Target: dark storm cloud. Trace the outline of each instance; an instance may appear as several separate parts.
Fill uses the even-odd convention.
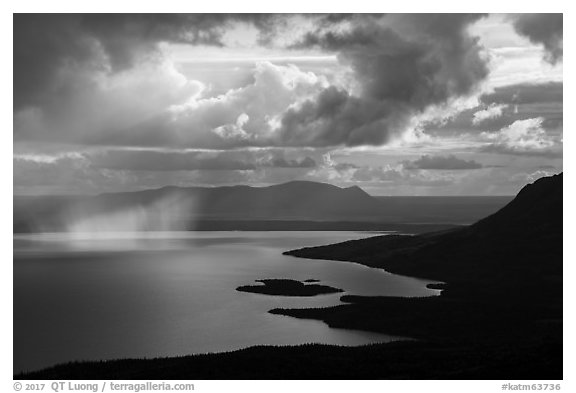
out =
[[[282,126],[277,144],[292,146],[313,146],[317,147],[334,146],[343,144],[353,146],[366,144],[379,145],[386,143],[390,136],[390,130],[401,126],[400,113],[400,108],[394,113],[391,108],[373,100],[365,100],[351,95],[345,90],[332,86],[322,91],[314,100],[308,100],[296,109],[289,109],[282,118]]]
[[[294,146],[381,145],[402,132],[414,117],[432,106],[448,104],[452,99],[471,94],[489,72],[477,40],[468,34],[468,27],[483,16],[456,14],[343,15],[307,15],[317,22],[318,30],[306,35],[295,46],[301,48],[314,47],[337,54],[339,62],[352,70],[356,87],[349,90],[337,86],[328,87],[301,105],[291,107],[281,118],[280,127],[265,140],[239,139],[229,143],[241,145],[276,146]],[[163,42],[222,46],[223,34],[233,21],[250,23],[258,29],[261,43],[267,43],[287,22],[291,15],[247,14],[230,15],[218,14],[125,14],[14,15],[14,109],[18,111],[33,106],[42,110],[24,112],[27,127],[21,126],[19,138],[27,138],[24,132],[37,133],[39,121],[70,139],[58,121],[75,117],[80,112],[68,109],[83,101],[75,98],[87,91],[97,90],[96,82],[90,78],[94,73],[117,74],[159,54],[158,45]],[[74,131],[80,141],[103,140],[110,133],[116,142],[125,139],[128,146],[141,145],[162,146],[173,134],[161,135],[162,126],[147,135],[129,132],[133,115],[125,121],[102,125],[95,120],[69,126],[73,131],[82,125],[88,132]],[[100,116],[104,121],[113,116]],[[335,25],[347,27],[334,30]]]
[[[425,155],[414,161],[404,161],[403,164],[404,168],[409,169],[439,170],[466,170],[483,168],[483,165],[473,160],[466,160],[458,158],[454,155],[442,156],[435,156]]]
[[[30,105],[36,105],[48,99],[54,99],[55,94],[65,94],[70,87],[58,85],[59,72],[65,68],[86,68],[96,70],[120,71],[129,68],[144,57],[151,57],[157,54],[157,45],[161,42],[200,44],[222,46],[221,38],[229,21],[245,21],[253,24],[259,28],[263,35],[271,34],[274,16],[263,14],[239,14],[235,15],[223,14],[14,14],[14,110]]]
[[[336,32],[319,30],[306,35],[295,47],[300,48],[316,47],[331,52],[336,52],[341,63],[351,67],[360,91],[355,95],[341,88],[331,87],[322,92],[317,99],[310,100],[300,107],[289,110],[283,118],[280,138],[288,145],[306,144],[316,146],[323,146],[343,144],[351,146],[367,144],[376,145],[385,143],[395,134],[401,132],[413,116],[421,113],[431,106],[445,104],[454,98],[470,94],[488,74],[487,64],[480,54],[481,48],[476,39],[470,36],[467,30],[468,26],[479,19],[482,15],[443,14],[422,15],[395,15],[378,16],[354,16],[349,19],[350,29]]]
[[[179,171],[202,170],[210,171],[219,170],[253,170],[259,168],[312,168],[316,166],[316,162],[311,157],[293,158],[286,158],[282,152],[276,151],[267,151],[262,153],[245,151],[218,152],[194,151],[183,152],[173,151],[127,150],[109,150],[98,153],[84,155],[94,168],[139,171]]]
[[[480,57],[478,43],[466,33],[466,26],[478,19],[479,15],[341,15],[310,15],[324,27],[345,21],[353,26],[349,31],[341,33],[319,31],[309,34],[299,43],[300,48],[314,46],[337,53],[341,62],[352,67],[360,86],[360,93],[357,97],[342,89],[328,88],[318,98],[288,112],[283,120],[279,144],[316,146],[344,144],[351,145],[386,143],[391,133],[399,130],[410,117],[432,105],[444,103],[451,98],[469,93],[487,75],[487,66]],[[56,101],[56,95],[69,94],[73,86],[57,84],[58,73],[64,67],[110,68],[111,72],[128,68],[143,57],[153,55],[160,41],[221,45],[221,37],[227,22],[237,20],[249,22],[258,28],[262,37],[272,36],[283,18],[272,15],[148,14],[86,15],[14,15],[14,29],[15,109],[49,100]]]
[[[552,64],[554,64],[561,60],[563,56],[563,14],[541,13],[543,14],[520,14],[515,16],[513,24],[516,32],[528,38],[531,42],[543,45],[546,52],[546,60]]]

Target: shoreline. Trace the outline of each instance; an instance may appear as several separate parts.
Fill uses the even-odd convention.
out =
[[[413,236],[379,236],[329,245],[288,251],[283,254],[304,258],[355,262],[397,274],[442,282],[440,296],[412,298],[343,295],[340,299],[345,304],[324,308],[296,309],[272,309],[271,313],[301,318],[321,320],[329,326],[378,332],[394,336],[411,337],[419,341],[381,344],[365,347],[346,348],[316,345],[275,348],[254,347],[229,353],[149,360],[134,360],[71,364],[19,376],[30,379],[128,379],[142,377],[146,379],[467,379],[563,379],[563,268],[562,175],[541,179],[523,188],[514,200],[496,213],[468,227]]]
[[[534,331],[517,334],[528,322],[521,313],[514,314],[514,307],[504,307],[491,312],[499,322],[509,319],[515,339],[510,341],[511,335],[495,340],[492,330],[482,332],[477,326],[486,327],[482,322],[483,311],[471,318],[470,299],[457,300],[443,297],[449,282],[426,284],[441,291],[437,296],[405,297],[343,295],[339,298],[344,304],[330,307],[294,309],[270,309],[270,314],[322,321],[332,328],[365,331],[409,338],[392,342],[352,346],[317,344],[253,346],[231,351],[158,358],[133,358],[93,361],[73,361],[30,372],[15,374],[15,379],[160,379],[282,379],[290,378],[307,379],[461,379],[500,378],[530,379],[535,371],[545,379],[562,379],[562,368],[550,367],[550,359],[557,359],[562,354],[562,346],[556,337],[545,340],[526,340]],[[349,373],[335,374],[316,370],[307,377],[308,366],[295,366],[287,371],[262,370],[255,366],[265,359],[282,363],[292,356],[303,356],[308,363],[318,361],[324,357],[344,360],[348,367],[358,360],[359,354],[365,352],[371,363],[385,360],[410,369],[410,359],[424,352],[436,361],[447,362],[449,358],[468,363],[477,351],[489,353],[497,359],[504,358],[506,363],[499,366],[474,364],[470,369],[460,363],[455,371],[447,368],[438,374],[426,371],[427,363],[413,365],[409,377],[398,370],[384,374],[379,370],[361,370],[360,366],[351,368]],[[335,260],[326,257],[316,259],[353,263],[398,274],[364,261],[340,259]],[[342,243],[287,251],[282,254],[300,257],[294,254],[343,244]],[[538,352],[545,353],[538,359],[533,359],[529,368],[523,358]],[[223,369],[210,377],[212,372],[202,368],[209,364]],[[248,370],[235,371],[237,363],[248,363]],[[456,323],[463,314],[469,317],[460,319],[463,324]],[[478,303],[477,311],[482,311],[482,303]],[[436,325],[430,325],[429,320],[437,321]],[[362,242],[366,239],[343,242]],[[446,316],[447,311],[457,315]],[[360,362],[362,367],[368,367],[366,363]],[[456,351],[450,355],[446,351]]]

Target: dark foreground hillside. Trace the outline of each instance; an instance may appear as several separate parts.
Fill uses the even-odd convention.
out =
[[[350,379],[359,378],[382,379],[530,379],[549,380],[562,378],[562,174],[539,180],[523,189],[513,201],[496,213],[469,227],[414,236],[385,236],[287,252],[297,257],[351,261],[401,274],[429,278],[444,282],[441,296],[423,298],[342,296],[343,305],[321,309],[274,309],[271,313],[295,317],[321,320],[333,327],[365,330],[409,337],[417,340],[352,348],[316,345],[292,347],[256,347],[229,353],[192,356],[180,358],[79,363],[64,365],[16,377],[31,379],[266,379]]]
[[[392,343],[357,347],[342,347],[322,345],[310,345],[279,347],[260,346],[227,353],[152,359],[131,359],[100,362],[85,362],[65,364],[26,375],[16,375],[14,379],[160,379],[164,380],[175,379],[511,379],[515,380],[535,378],[549,380],[562,379],[562,372],[552,360],[562,355],[562,345],[545,343],[537,345],[453,345],[419,342],[396,342]]]
[[[551,290],[561,289],[562,265],[562,173],[551,177],[543,178],[523,188],[514,200],[494,214],[483,219],[468,227],[413,236],[384,236],[345,242],[333,245],[307,248],[286,252],[287,255],[309,258],[351,261],[373,267],[384,268],[390,272],[450,282],[462,288],[481,283],[480,288],[495,282],[503,286],[520,278],[524,279],[526,285],[539,285],[540,296],[544,286]],[[522,296],[530,294],[522,291]]]

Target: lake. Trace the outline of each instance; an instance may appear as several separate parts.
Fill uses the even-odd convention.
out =
[[[324,295],[308,298],[290,298],[239,292],[234,288],[265,278],[320,279],[321,283],[343,289],[351,295],[430,296],[439,292],[425,287],[430,281],[404,277],[352,263],[301,259],[282,255],[283,251],[307,246],[328,244],[377,235],[373,233],[349,232],[163,232],[159,233],[116,233],[93,236],[78,234],[36,234],[14,235],[14,372],[29,371],[68,361],[171,356],[234,350],[255,345],[291,345],[307,343],[354,345],[391,341],[398,338],[373,333],[330,328],[321,321],[303,320],[268,314],[268,310],[279,307],[316,307],[338,305],[341,294]]]

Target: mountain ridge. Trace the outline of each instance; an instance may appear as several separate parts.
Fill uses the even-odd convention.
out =
[[[432,207],[425,207],[420,200],[396,198],[390,201],[371,196],[358,186],[340,187],[331,184],[306,181],[293,181],[264,187],[241,185],[214,187],[190,187],[168,186],[154,189],[83,196],[62,196],[14,197],[14,233],[67,231],[75,220],[97,219],[110,222],[105,216],[132,213],[154,215],[142,227],[146,230],[197,230],[201,228],[228,230],[266,230],[265,222],[270,222],[270,228],[281,229],[280,222],[291,222],[286,228],[306,230],[310,228],[330,228],[330,223],[337,230],[388,230],[400,224],[404,226],[409,225],[417,232],[421,232],[420,227],[433,225],[443,227],[465,224],[480,216],[493,211],[504,203],[502,199],[491,199],[486,203],[464,203],[457,209],[452,209],[451,201],[438,202]],[[158,227],[157,222],[173,222],[167,227]],[[170,217],[158,217],[163,210]],[[249,226],[248,221],[260,222]],[[119,231],[123,228],[111,229]]]
[[[335,328],[357,329],[410,337],[431,342],[439,342],[448,347],[457,344],[466,347],[489,343],[502,348],[502,356],[507,356],[505,347],[510,345],[561,348],[563,338],[563,251],[562,204],[563,174],[539,180],[525,187],[514,200],[494,214],[468,227],[412,236],[390,235],[290,251],[284,254],[305,258],[353,262],[399,274],[436,280],[444,283],[431,286],[442,290],[439,296],[419,298],[377,297],[346,295],[341,297],[342,305],[325,308],[293,309],[272,309],[270,313],[298,318],[320,320]],[[525,373],[524,379],[534,378],[547,370],[556,370],[558,376],[562,369],[562,352],[560,348],[539,360],[530,372]]]
[[[391,235],[290,251],[285,254],[306,258],[355,262],[400,274],[437,279],[446,283],[433,286],[442,290],[439,296],[416,298],[344,295],[340,299],[344,304],[326,308],[272,309],[271,314],[322,321],[331,327],[376,332],[415,339],[371,346],[348,348],[334,346],[256,347],[225,353],[148,360],[130,359],[102,362],[70,363],[15,377],[23,379],[123,379],[140,377],[164,379],[248,378],[330,378],[447,379],[494,379],[559,380],[563,379],[562,208],[562,188],[563,175],[540,180],[522,190],[515,200],[492,215],[468,227],[412,236]]]
[[[540,179],[522,189],[514,200],[500,210],[468,227],[441,232],[429,233],[411,237],[394,235],[377,237],[318,247],[311,247],[287,252],[284,254],[308,258],[347,260],[385,269],[395,273],[440,280],[475,280],[478,274],[490,277],[490,269],[510,268],[521,262],[536,264],[536,255],[545,254],[554,256],[556,261],[560,258],[560,263],[550,267],[549,271],[555,274],[561,273],[562,237],[562,185],[563,175],[559,174],[552,177]],[[460,264],[461,258],[466,258],[467,264]]]

